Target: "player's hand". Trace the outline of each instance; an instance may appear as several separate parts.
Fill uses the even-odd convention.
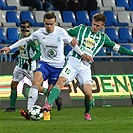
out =
[[[71,40],[71,44],[74,48],[77,43],[78,45],[78,40],[77,42],[76,38],[73,38],[72,42]]]
[[[94,61],[92,57],[88,55],[82,54],[81,56],[83,60],[88,62],[91,61],[89,62],[94,62]]]
[[[14,61],[15,59],[18,55],[19,55],[20,51],[18,50],[11,56]]]
[[[10,52],[10,48],[9,47],[5,47],[1,49],[0,50],[0,54],[4,53],[5,54],[9,53]]]

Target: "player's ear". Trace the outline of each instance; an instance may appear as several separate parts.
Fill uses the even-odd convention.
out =
[[[105,22],[102,26],[103,29],[105,25]]]

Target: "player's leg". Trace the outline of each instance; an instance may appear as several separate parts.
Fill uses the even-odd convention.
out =
[[[38,66],[35,73],[34,72],[33,82],[32,80],[32,85],[29,91],[28,98],[27,110],[29,110],[35,103],[38,97],[38,92],[42,92],[44,88],[43,87],[43,81],[47,80],[47,78],[49,74],[48,66],[47,63],[40,61],[39,60]],[[28,121],[30,118],[27,112],[29,111],[27,111],[21,110],[20,112],[22,116],[24,116]]]
[[[11,84],[11,88],[10,101],[10,107],[3,111],[4,112],[14,112],[15,110],[15,106],[17,98],[17,86],[20,80],[21,81],[23,79],[24,75],[23,74],[23,70],[17,66],[14,68],[13,75],[13,76]]]
[[[41,85],[43,81],[43,77],[41,72],[37,71],[34,73],[34,77],[32,82],[32,86],[30,88],[28,96],[27,110],[25,110],[21,109],[20,112],[23,117],[25,117],[25,119],[30,120],[30,115],[29,117],[28,110],[33,106],[34,106],[35,103],[38,97],[38,93],[39,89],[42,89],[42,86]]]
[[[17,88],[18,82],[12,81],[11,84],[11,88],[10,101],[10,107],[3,111],[4,112],[14,112],[15,110],[15,105],[17,97]]]
[[[72,68],[72,66],[67,64],[62,70],[59,77],[57,82],[56,83],[52,88],[47,99],[47,101],[44,106],[43,109],[46,110],[51,110],[51,108],[49,108],[58,97],[60,93],[61,89],[66,83],[67,82],[68,82],[73,80],[75,76],[75,71],[73,66]]]
[[[51,106],[53,103],[58,97],[60,93],[61,89],[64,85],[64,84],[66,81],[65,77],[61,77],[63,76],[59,77],[59,78],[56,84],[54,85],[56,86],[53,86],[49,94],[46,102],[43,108],[43,110],[51,111],[49,110],[51,110]]]
[[[55,68],[50,66],[49,68],[50,72],[50,75],[48,79],[49,88],[48,89],[48,95],[46,103],[47,103],[47,100],[49,104],[47,106],[51,107],[52,106],[54,101],[56,100],[58,101],[56,101],[58,110],[60,110],[62,107],[62,98],[60,101],[59,96],[60,92],[60,88],[58,88],[54,86],[58,81],[57,82],[60,73],[62,69],[63,68]],[[50,107],[49,109],[51,109]]]
[[[63,105],[62,102],[62,97],[58,96],[58,97],[55,101],[55,102],[57,106],[57,110],[60,111],[61,110]]]
[[[92,86],[89,84],[84,84],[83,86],[85,97],[84,102],[85,110],[84,115],[85,113],[85,119],[87,120],[91,120],[90,111],[93,105],[92,92]]]
[[[28,96],[28,101],[27,110],[28,110],[34,105],[37,100],[38,96],[38,91],[42,92],[43,88],[42,86],[43,80],[43,76],[41,72],[37,71],[34,73],[34,77],[32,82],[32,86],[30,88]]]
[[[59,111],[61,110],[63,105],[62,104],[62,97],[58,96],[58,97],[55,101],[57,108],[58,112]],[[44,89],[44,93],[46,96],[45,101],[47,101],[47,97],[48,97],[50,91],[54,85],[52,84],[51,83],[48,87],[48,89]]]
[[[85,119],[87,120],[91,120],[90,111],[92,107],[93,103],[92,92],[92,84],[91,71],[92,70],[88,69],[88,66],[86,69],[82,69],[78,75],[78,77],[77,78],[79,82],[82,86],[83,91],[85,95],[84,102],[85,110],[84,115],[85,113]]]

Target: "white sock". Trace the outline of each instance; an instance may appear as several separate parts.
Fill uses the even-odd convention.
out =
[[[36,86],[31,86],[30,91],[29,89],[28,99],[28,103],[27,107],[28,111],[32,106],[34,106],[35,103],[38,97],[38,87]]]

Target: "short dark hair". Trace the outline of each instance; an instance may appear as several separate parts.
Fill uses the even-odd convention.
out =
[[[106,19],[105,15],[100,13],[97,13],[93,15],[93,18],[96,22],[101,21],[105,23]]]
[[[25,20],[20,23],[22,24],[29,24],[27,25],[31,26],[31,23],[27,20]]]
[[[44,14],[44,20],[47,19],[51,19],[55,18],[56,21],[56,17],[54,13],[55,12],[48,12]]]

